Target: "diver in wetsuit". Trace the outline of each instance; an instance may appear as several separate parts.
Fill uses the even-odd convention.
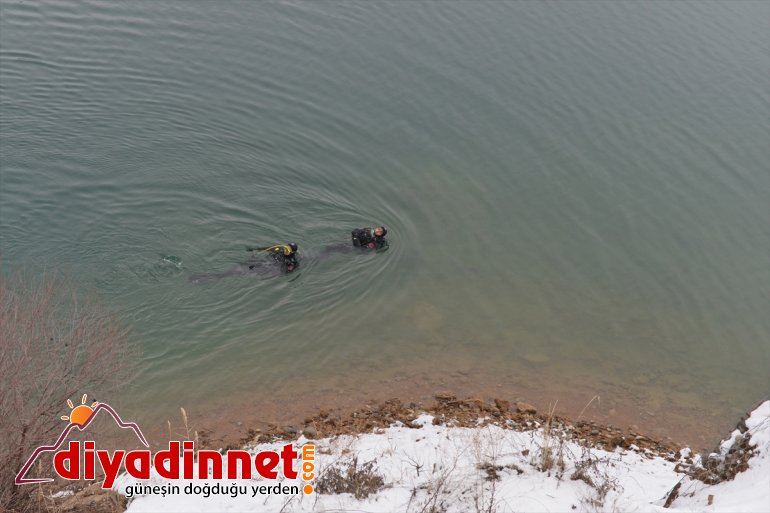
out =
[[[274,261],[280,264],[284,271],[284,272],[289,273],[294,271],[299,266],[299,262],[297,258],[298,245],[295,243],[290,243],[286,245],[277,245],[261,248],[257,248],[257,250],[267,252]],[[249,269],[253,270],[257,267],[256,264],[249,265]]]
[[[384,237],[387,233],[387,231],[382,225],[374,228],[368,228],[354,229],[351,234],[352,240],[354,246],[369,249],[380,249],[388,245]]]
[[[381,226],[373,228],[362,228],[353,230],[351,233],[352,244],[341,242],[333,243],[326,246],[319,255],[323,258],[331,254],[346,253],[357,253],[363,251],[387,249],[388,243],[385,237],[387,230]]]
[[[190,276],[190,282],[198,284],[211,282],[228,277],[249,274],[256,274],[263,277],[272,277],[293,272],[299,266],[298,247],[294,242],[290,244],[256,248],[247,248],[248,251],[257,251],[261,253],[267,253],[268,258],[252,257],[248,262],[240,264],[225,272]]]

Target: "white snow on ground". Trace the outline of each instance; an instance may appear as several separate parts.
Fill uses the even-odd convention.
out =
[[[498,511],[535,512],[609,511],[635,512],[661,511],[770,512],[770,405],[769,401],[758,406],[746,423],[758,452],[749,463],[749,469],[731,481],[709,486],[674,472],[675,464],[659,457],[618,449],[614,452],[583,448],[578,444],[545,435],[543,429],[527,432],[520,432],[491,425],[472,428],[433,426],[431,416],[423,415],[414,422],[422,427],[413,429],[397,424],[375,433],[316,440],[316,468],[321,474],[333,467],[347,469],[353,457],[359,466],[372,461],[371,469],[384,477],[385,487],[365,498],[357,499],[350,493],[305,495],[213,496],[207,498],[193,495],[139,496],[129,501],[128,512],[173,512],[300,511],[413,512],[441,511],[454,512]],[[666,495],[682,479],[680,496],[669,509],[662,508]],[[123,493],[135,480],[123,474],[114,488]],[[285,442],[258,445],[250,450],[279,449]],[[553,465],[549,470],[541,470],[545,453],[551,454]],[[147,484],[169,483],[155,475]],[[272,484],[256,480],[236,482],[240,484]],[[714,496],[712,505],[707,505],[709,494]],[[309,442],[300,436],[297,445]]]
[[[686,511],[721,512],[747,512],[752,511],[770,512],[770,401],[766,401],[754,410],[746,422],[751,445],[756,445],[758,453],[749,460],[749,470],[738,474],[733,480],[711,485],[706,485],[699,481],[685,478],[679,491],[679,498],[673,502],[672,508],[679,508]],[[726,454],[734,442],[743,435],[736,429],[729,438],[721,444],[722,455]],[[713,495],[713,505],[708,505],[708,495]]]

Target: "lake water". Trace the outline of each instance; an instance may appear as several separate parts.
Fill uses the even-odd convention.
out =
[[[632,401],[645,416],[685,410],[693,422],[727,422],[768,393],[770,380],[770,5],[766,2],[105,2],[1,2],[0,35],[0,231],[3,267],[42,266],[67,272],[86,287],[95,288],[125,321],[142,353],[137,380],[120,400],[166,417],[180,405],[200,411],[258,403],[266,397],[308,395],[318,402],[382,391],[421,375],[425,386],[503,386],[504,392],[578,386],[619,406]],[[306,261],[295,275],[262,281],[247,275],[196,286],[189,275],[225,271],[248,257],[247,245],[297,241]],[[352,228],[382,223],[391,231],[389,252],[316,259],[326,243],[348,240]],[[169,254],[181,258],[181,269],[161,259]]]

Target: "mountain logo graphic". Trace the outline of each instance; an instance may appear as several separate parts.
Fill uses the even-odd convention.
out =
[[[70,415],[61,417],[61,419],[69,422],[53,445],[37,447],[16,476],[15,485],[52,482],[53,478],[44,478],[32,479],[24,477],[34,463],[41,454],[47,452],[55,452],[62,446],[69,432],[74,428],[84,431],[96,417],[99,412],[104,411],[110,414],[120,428],[133,430],[138,439],[146,447],[150,447],[137,423],[123,421],[120,416],[112,407],[105,403],[93,402],[90,406],[86,404],[87,394],[83,394],[80,405],[76,406],[68,398],[67,403],[71,410]]]

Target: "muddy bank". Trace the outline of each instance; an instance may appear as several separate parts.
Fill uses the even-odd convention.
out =
[[[282,440],[292,440],[301,434],[310,439],[334,437],[340,435],[355,435],[389,427],[394,423],[399,422],[408,427],[416,427],[411,424],[422,412],[434,416],[433,424],[460,427],[476,427],[480,425],[493,424],[518,431],[528,431],[548,425],[567,434],[566,438],[578,441],[588,446],[611,450],[620,447],[626,449],[635,447],[642,451],[648,450],[657,455],[678,459],[681,447],[669,439],[658,439],[642,434],[634,429],[604,424],[584,419],[573,420],[557,414],[553,410],[541,411],[531,404],[522,401],[514,402],[497,398],[488,401],[478,398],[461,399],[451,393],[435,394],[430,404],[405,403],[395,398],[373,405],[368,405],[345,414],[322,410],[315,415],[305,418],[300,424],[281,426],[270,424],[263,428],[250,428],[244,437],[226,448],[235,449],[251,444]]]
[[[342,418],[360,410],[394,398],[404,403],[430,409],[436,394],[447,394],[463,398],[475,397],[487,402],[497,399],[513,403],[524,401],[534,405],[541,412],[553,407],[559,416],[626,428],[660,440],[667,440],[681,447],[688,446],[696,450],[710,449],[734,424],[735,420],[746,408],[716,404],[706,407],[655,387],[618,383],[600,383],[573,373],[569,378],[556,379],[557,371],[542,370],[528,375],[512,371],[506,375],[468,367],[440,373],[412,372],[409,368],[393,374],[341,377],[321,388],[310,382],[281,384],[280,389],[231,394],[214,403],[197,405],[181,404],[169,411],[153,412],[138,420],[152,444],[164,445],[169,437],[169,421],[172,433],[185,432],[179,407],[185,407],[191,429],[206,433],[213,445],[222,447],[240,441],[250,429],[271,430],[270,426],[301,426],[305,420],[325,411]]]
[[[421,429],[418,418],[425,413],[431,414],[433,425],[452,427],[477,427],[489,424],[518,432],[543,431],[559,440],[575,442],[581,447],[612,451],[618,448],[636,452],[647,458],[658,456],[675,465],[675,472],[688,473],[706,483],[733,478],[738,472],[746,470],[749,457],[754,453],[747,436],[728,456],[737,462],[730,477],[719,477],[710,466],[695,468],[700,473],[692,473],[695,454],[669,439],[661,439],[650,436],[631,428],[605,424],[580,417],[572,419],[556,413],[553,409],[541,410],[529,403],[497,398],[486,400],[475,397],[463,398],[447,393],[434,394],[428,404],[406,403],[394,398],[374,404],[369,404],[344,413],[337,410],[320,410],[295,424],[287,425],[268,424],[263,428],[249,428],[242,437],[223,447],[213,433],[197,431],[198,448],[237,449],[280,440],[295,441],[300,435],[310,439],[333,438],[340,435],[356,435],[368,433],[381,433],[391,426],[400,424],[410,429]],[[125,498],[112,492],[99,489],[97,484],[67,483],[59,480],[40,489],[39,497],[42,505],[67,513],[78,511],[123,511],[126,504]],[[492,478],[496,478],[495,467],[490,467]],[[195,436],[195,431],[186,432],[186,437]],[[745,425],[742,419],[738,424],[739,431]]]
[[[546,460],[531,451],[541,451],[549,445],[573,444],[572,447],[609,454],[638,454],[637,462],[663,458],[655,471],[643,470],[644,475],[654,472],[669,472],[673,488],[668,489],[664,507],[670,507],[677,499],[692,500],[701,485],[712,485],[733,480],[739,474],[749,469],[749,460],[761,452],[756,444],[768,442],[760,432],[756,443],[749,431],[749,423],[757,429],[757,419],[742,417],[732,434],[709,454],[697,454],[668,439],[659,439],[630,428],[596,422],[579,416],[571,419],[556,413],[552,407],[544,411],[529,403],[500,399],[460,398],[448,393],[438,393],[427,404],[405,403],[395,398],[357,408],[348,412],[321,410],[293,425],[268,424],[263,428],[249,428],[244,436],[224,447],[206,431],[187,431],[184,438],[195,438],[198,448],[233,449],[248,449],[305,438],[323,443],[348,434],[359,439],[369,433],[382,434],[394,429],[423,430],[429,421],[437,428],[475,428],[488,426],[497,429],[496,437],[505,438],[504,432],[528,433],[532,438],[520,451],[523,461],[538,462],[537,470],[550,473],[551,467],[544,467]],[[126,507],[126,498],[110,490],[100,490],[99,485],[83,482],[66,482],[58,478],[54,483],[40,485],[33,495],[40,510],[66,513],[108,511],[118,513]],[[495,481],[510,467],[520,474],[524,472],[521,467],[488,464],[475,467],[486,473],[486,481]],[[578,465],[571,480],[583,480],[591,487],[596,483]],[[531,441],[537,437],[543,437],[541,446]],[[595,456],[590,456],[588,461],[595,461]],[[714,495],[709,495],[709,505]],[[758,406],[752,415],[760,411]]]

